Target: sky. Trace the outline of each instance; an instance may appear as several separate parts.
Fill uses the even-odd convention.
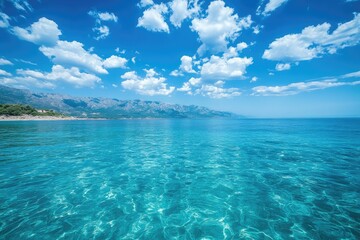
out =
[[[162,0],[79,0],[75,1],[45,0],[0,0],[0,84],[40,92],[58,93],[76,96],[106,97],[128,100],[134,99],[151,100],[188,105],[198,105],[253,117],[360,117],[360,0],[352,0]]]

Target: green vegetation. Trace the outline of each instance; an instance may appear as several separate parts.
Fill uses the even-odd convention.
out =
[[[28,105],[14,104],[0,104],[0,115],[13,116],[29,115],[36,116],[56,116],[58,117],[63,116],[62,114],[55,112],[52,110],[38,110]]]

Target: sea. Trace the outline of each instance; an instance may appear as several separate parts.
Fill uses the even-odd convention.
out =
[[[146,119],[142,120],[64,121],[0,121],[0,239],[258,239],[360,239],[360,119]]]

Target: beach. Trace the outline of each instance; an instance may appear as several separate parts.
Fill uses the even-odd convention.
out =
[[[42,121],[61,120],[85,120],[85,118],[80,118],[64,116],[63,117],[55,116],[34,116],[30,115],[12,116],[0,115],[0,121]]]

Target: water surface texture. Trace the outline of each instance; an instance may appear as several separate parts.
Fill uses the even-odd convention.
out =
[[[360,239],[360,119],[282,120],[246,120],[145,120],[99,121],[0,122],[0,239]]]

